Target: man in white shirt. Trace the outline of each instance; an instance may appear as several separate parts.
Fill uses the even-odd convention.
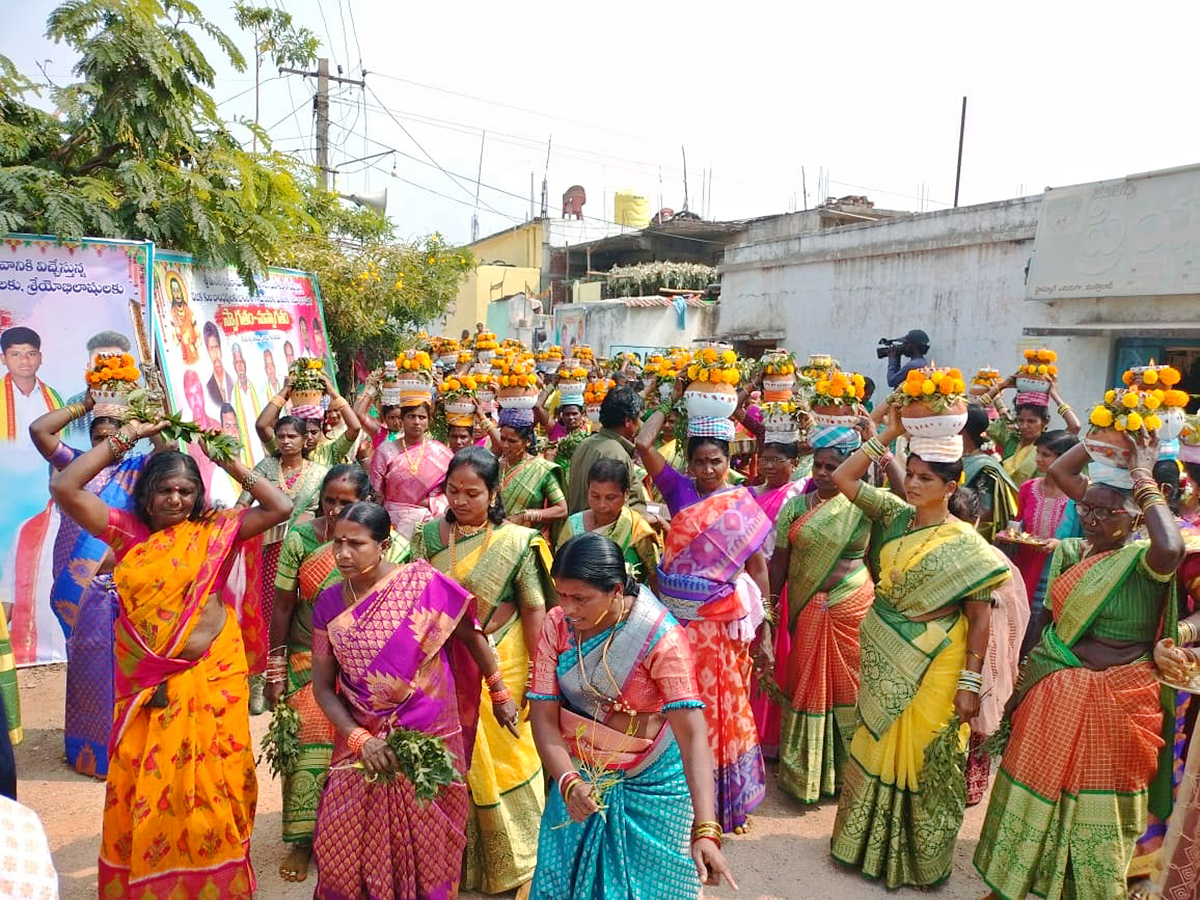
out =
[[[63,407],[61,396],[37,377],[42,361],[40,335],[26,326],[16,326],[5,330],[0,336],[0,351],[8,371],[0,385],[0,441],[14,444],[23,448],[35,449],[28,430],[30,424],[48,411]]]

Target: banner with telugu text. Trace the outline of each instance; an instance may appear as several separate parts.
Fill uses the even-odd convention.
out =
[[[333,376],[319,289],[311,273],[272,268],[252,292],[233,268],[198,267],[189,255],[159,250],[154,257],[152,322],[157,353],[173,407],[208,428],[220,428],[242,440],[248,466],[261,459],[264,451],[255,431],[255,421],[269,399],[280,390],[292,361],[300,356],[325,358],[327,371]],[[194,448],[189,448],[200,466],[211,502],[233,505],[241,489]]]
[[[66,659],[66,636],[74,623],[74,608],[54,586],[55,573],[71,576],[54,558],[68,553],[78,532],[49,501],[49,467],[34,446],[28,431],[30,422],[54,408],[82,400],[86,386],[84,375],[96,352],[121,350],[140,358],[139,346],[146,341],[153,247],[150,243],[85,239],[78,242],[62,242],[45,237],[6,234],[0,244],[0,346],[5,369],[0,387],[0,470],[4,485],[4,503],[0,505],[0,600],[6,607],[18,664],[59,661]],[[81,451],[91,447],[87,419],[79,419],[61,433],[64,444]]]

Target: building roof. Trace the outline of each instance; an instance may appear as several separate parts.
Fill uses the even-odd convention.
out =
[[[674,298],[658,295],[653,296],[612,298],[608,301],[591,301],[595,302],[609,302],[614,301],[621,302],[630,307],[644,308],[657,307],[672,307]],[[702,299],[699,294],[693,295],[682,295],[686,305],[690,308],[705,308],[714,306],[715,302]]]

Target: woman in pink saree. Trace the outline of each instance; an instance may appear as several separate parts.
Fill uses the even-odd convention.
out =
[[[428,394],[415,393],[402,396],[402,433],[396,440],[384,440],[373,453],[370,468],[371,485],[388,512],[395,530],[406,539],[410,539],[418,526],[426,520],[441,516],[446,509],[443,487],[448,465],[453,455],[448,448],[428,435],[431,410]]]
[[[469,800],[465,782],[478,716],[480,675],[486,679],[497,720],[515,732],[519,711],[499,672],[496,658],[474,617],[474,600],[468,592],[425,562],[397,566],[384,558],[390,539],[390,519],[379,504],[361,502],[346,508],[333,527],[334,556],[343,581],[320,594],[313,614],[313,688],[317,701],[336,730],[331,770],[319,806],[314,844],[318,875],[315,897],[332,900],[398,897],[440,900],[458,897]],[[455,759],[456,779],[427,803],[420,802],[385,738],[394,728],[407,728],[440,739]]]

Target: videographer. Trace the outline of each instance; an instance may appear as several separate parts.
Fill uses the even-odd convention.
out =
[[[902,383],[910,370],[922,368],[928,365],[926,358],[929,348],[929,337],[923,330],[913,329],[900,339],[880,339],[876,354],[880,358],[888,357],[887,383],[890,388],[896,388]],[[911,358],[903,366],[899,363],[902,355]]]

